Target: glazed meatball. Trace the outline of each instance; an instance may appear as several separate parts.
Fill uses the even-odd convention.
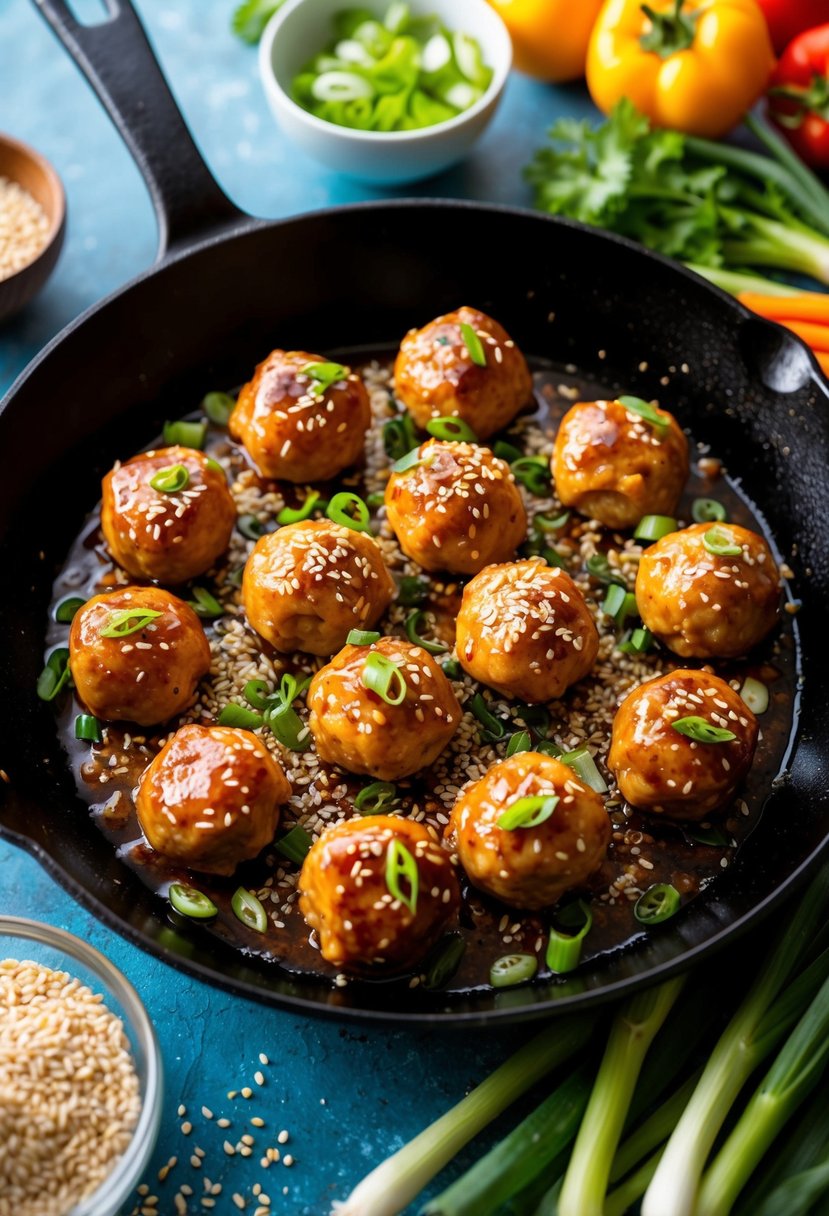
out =
[[[417,424],[423,428],[432,417],[455,416],[466,422],[480,439],[486,438],[509,424],[522,408],[532,401],[533,389],[532,378],[524,357],[499,323],[476,309],[463,307],[431,322],[420,330],[411,330],[403,340],[394,367],[395,393],[409,410]],[[480,342],[485,366],[475,362],[465,340],[461,326],[469,325]]]
[[[240,862],[256,857],[272,840],[280,819],[280,806],[290,797],[290,786],[284,774],[263,743],[250,731],[218,726],[184,725],[170,738],[143,774],[136,795],[136,808],[142,830],[152,848],[169,859],[194,870],[230,876]]]
[[[473,886],[516,908],[534,910],[554,904],[566,891],[582,886],[604,860],[611,835],[610,822],[600,796],[577,777],[572,769],[552,757],[527,751],[492,765],[484,777],[465,788],[454,805],[447,830],[447,841],[455,851]],[[536,826],[502,826],[498,821],[522,798],[544,797],[557,798],[551,814]]]
[[[236,519],[236,508],[223,471],[217,463],[195,449],[176,446],[140,454],[109,472],[102,482],[101,527],[113,559],[132,576],[172,584],[183,583],[207,571],[226,550]]]
[[[326,481],[361,459],[364,449],[364,439],[371,420],[369,399],[362,379],[348,368],[344,368],[342,377],[329,384],[314,378],[313,369],[329,366],[320,356],[303,351],[274,350],[256,369],[253,379],[242,388],[229,422],[230,435],[242,443],[262,476],[294,482]]]
[[[456,914],[459,903],[458,883],[449,857],[427,825],[400,817],[376,815],[344,821],[328,827],[313,845],[304,862],[299,880],[300,908],[309,926],[317,933],[322,957],[339,968],[360,971],[377,966],[400,970],[417,965],[439,937],[445,923]],[[387,883],[387,867],[395,873],[394,892]],[[415,888],[405,870],[417,873]]]
[[[145,726],[166,722],[192,703],[199,680],[208,673],[211,661],[210,648],[199,618],[186,603],[158,587],[129,587],[91,598],[74,616],[69,636],[70,668],[77,693],[91,714],[108,721],[126,720]]]
[[[328,657],[342,647],[351,628],[368,629],[382,616],[394,595],[394,585],[375,542],[368,535],[324,520],[291,524],[259,538],[246,564],[242,584],[242,597],[249,624],[281,653],[300,651]]]
[[[627,695],[615,715],[608,764],[614,773],[622,796],[634,807],[676,819],[698,820],[726,806],[751,766],[758,733],[757,720],[739,695],[722,679],[702,671],[679,669],[646,682]],[[730,732],[735,737],[726,741],[701,742],[675,728],[675,724],[689,718],[700,719],[711,726]]]
[[[450,684],[440,667],[424,649],[396,638],[385,637],[369,647],[348,645],[314,676],[308,691],[309,723],[320,759],[354,773],[371,775],[381,780],[394,781],[429,766],[449,743],[461,720],[461,710]],[[377,655],[390,678],[387,696],[397,704],[392,704],[365,684],[369,676],[366,663]]]
[[[386,486],[385,500],[389,522],[404,553],[426,570],[444,570],[459,574],[474,574],[492,562],[507,561],[526,537],[527,521],[522,499],[507,464],[493,456],[488,449],[467,443],[431,441],[420,446],[420,462],[404,471],[392,474]]]
[[[645,514],[674,515],[689,471],[687,439],[672,414],[653,406],[653,413],[660,421],[659,425],[650,422],[618,401],[577,402],[563,417],[556,439],[551,465],[556,491],[561,503],[613,529],[632,529]]]
[[[682,657],[721,658],[743,655],[760,642],[772,629],[777,621],[780,595],[778,567],[764,538],[738,525],[702,523],[667,535],[643,552],[635,584],[637,604],[644,624],[671,650]]]
[[[543,702],[562,696],[566,689],[589,673],[598,654],[599,640],[596,626],[580,591],[565,570],[534,559],[487,567],[466,585],[457,622],[457,655],[462,666],[473,677],[509,697],[532,703]]]

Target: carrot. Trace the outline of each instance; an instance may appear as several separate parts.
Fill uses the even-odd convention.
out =
[[[781,319],[779,323],[783,325],[799,337],[816,352],[829,353],[829,324],[823,325]]]
[[[829,325],[829,294],[814,292],[809,292],[791,296],[773,296],[750,292],[741,292],[738,298],[746,307],[769,319],[780,321],[797,320]]]

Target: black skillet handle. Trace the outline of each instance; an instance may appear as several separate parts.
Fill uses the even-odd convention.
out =
[[[189,133],[130,0],[104,0],[109,19],[91,26],[78,22],[64,0],[32,0],[89,81],[127,145],[148,186],[157,218],[159,233],[158,258],[194,239],[225,228],[246,218],[222,192],[206,166]]]

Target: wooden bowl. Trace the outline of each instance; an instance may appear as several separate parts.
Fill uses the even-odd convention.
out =
[[[16,182],[30,194],[43,208],[49,222],[46,244],[32,261],[5,279],[0,279],[0,324],[25,306],[45,284],[57,261],[64,240],[66,213],[65,193],[59,177],[49,162],[31,147],[0,132],[0,175]]]

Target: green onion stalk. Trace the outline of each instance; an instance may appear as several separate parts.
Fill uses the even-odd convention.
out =
[[[616,1014],[596,1081],[576,1141],[559,1199],[559,1216],[602,1216],[612,1163],[646,1054],[682,989],[684,978],[679,977],[636,995]]]
[[[331,1216],[396,1216],[468,1142],[527,1090],[551,1071],[570,1060],[585,1046],[593,1031],[596,1018],[579,1015],[551,1026],[522,1047],[469,1094],[406,1145],[383,1162],[361,1181],[346,1200],[334,1204]]]
[[[742,1194],[735,1210],[737,1216],[806,1216],[816,1199],[829,1192],[829,1125],[829,1104],[822,1088],[818,1088],[807,1102],[774,1154],[768,1156],[763,1168],[755,1172],[749,1189]],[[816,1195],[813,1190],[823,1170],[825,1181]]]

